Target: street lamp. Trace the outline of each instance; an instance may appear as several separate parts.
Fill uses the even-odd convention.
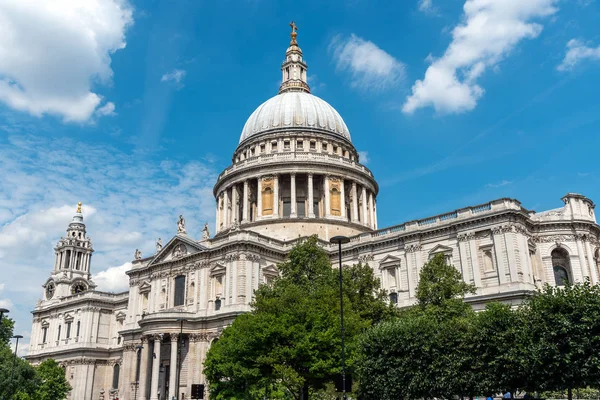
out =
[[[137,392],[139,384],[140,365],[141,353],[143,349],[143,345],[138,345],[136,346],[137,352],[137,357],[136,374],[135,389],[134,396],[134,400],[137,400]]]
[[[350,238],[343,236],[335,236],[330,239],[330,243],[338,243],[339,269],[339,275],[340,297],[340,309],[341,331],[342,360],[342,399],[347,400],[346,393],[345,363],[345,347],[344,338],[345,334],[344,327],[343,301],[342,282],[343,281],[342,274],[342,245],[350,242]]]
[[[10,384],[11,392],[13,388],[12,382],[13,382],[14,373],[15,369],[15,365],[17,356],[19,339],[21,339],[24,337],[21,335],[16,335],[11,337],[14,339],[16,339],[15,354],[14,352],[13,365],[11,375]]]
[[[176,374],[176,392],[175,390],[176,399],[179,399],[180,380],[181,358],[181,354],[184,341],[183,338],[183,324],[185,320],[185,319],[181,318],[177,318],[177,322],[180,322],[180,337],[179,335],[180,342],[178,348],[178,356]]]
[[[4,314],[10,313],[9,312],[9,310],[5,308],[0,308],[0,324],[2,320],[4,316]]]

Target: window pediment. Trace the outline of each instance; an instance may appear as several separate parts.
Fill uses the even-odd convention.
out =
[[[451,247],[437,244],[439,245],[437,245],[429,251],[430,256],[432,256],[439,253],[450,254],[454,251],[453,250]]]
[[[116,315],[116,320],[119,321],[124,321],[126,317],[126,315],[123,311],[119,311]]]
[[[385,256],[380,262],[380,269],[386,269],[396,267],[401,265],[401,258],[390,255]]]
[[[145,281],[140,285],[139,289],[139,293],[146,293],[150,291],[151,289],[151,284],[147,281]]]
[[[226,267],[224,264],[218,263],[213,267],[211,269],[209,275],[212,277],[223,275],[226,273]]]
[[[272,265],[267,266],[262,269],[263,274],[266,276],[272,277],[276,277],[279,276],[279,272],[275,265],[271,264]]]

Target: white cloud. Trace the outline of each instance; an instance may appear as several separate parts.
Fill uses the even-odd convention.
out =
[[[367,151],[360,151],[358,152],[359,158],[359,162],[364,165],[366,165],[369,161],[369,156]]]
[[[372,42],[363,39],[353,34],[347,38],[343,38],[339,35],[333,38],[329,46],[339,70],[348,70],[352,75],[352,86],[367,91],[377,91],[396,86],[402,81],[405,75],[405,67],[403,63],[399,61]]]
[[[0,2],[0,100],[12,108],[38,116],[49,114],[61,116],[66,121],[86,122],[99,107],[105,108],[109,103],[101,107],[103,97],[91,89],[93,82],[110,83],[112,77],[111,54],[125,47],[125,30],[133,23],[132,10],[125,0],[5,0]]]
[[[0,283],[0,291],[4,290],[5,284],[4,283]]]
[[[497,188],[512,184],[514,182],[506,180],[502,180],[502,181],[495,183],[488,183],[486,186],[486,187],[491,188]]]
[[[108,102],[103,106],[101,107],[96,110],[96,114],[100,116],[114,116],[116,115],[114,102],[113,104],[112,102]]]
[[[11,300],[9,299],[0,299],[0,308],[5,308],[10,310],[12,308],[13,304]]]
[[[487,68],[495,66],[501,60],[523,39],[536,37],[542,32],[542,25],[533,21],[553,14],[558,10],[554,7],[558,0],[467,0],[464,5],[463,21],[452,30],[452,41],[442,57],[434,60],[426,71],[424,79],[416,81],[403,107],[404,113],[411,113],[420,108],[431,106],[439,113],[457,113],[472,110],[484,93],[484,89],[476,83]]]
[[[566,47],[567,49],[564,59],[557,68],[558,70],[563,71],[571,70],[580,62],[587,59],[594,60],[600,60],[600,46],[594,47],[589,47],[583,42],[577,39],[573,39],[568,42]]]
[[[419,11],[420,11],[427,14],[435,14],[436,10],[436,9],[433,4],[433,0],[420,0],[418,1],[418,5]]]
[[[43,293],[42,285],[50,275],[54,261],[53,247],[65,231],[76,209],[76,203],[82,200],[84,220],[95,251],[90,265],[100,290],[118,290],[118,275],[132,259],[137,247],[147,256],[155,252],[155,238],[162,237],[165,244],[177,232],[177,216],[182,213],[187,221],[188,235],[198,237],[205,222],[214,223],[214,200],[212,188],[218,174],[212,163],[199,161],[179,162],[168,153],[163,160],[159,154],[132,153],[116,148],[77,141],[64,137],[30,136],[20,130],[0,141],[0,169],[4,173],[0,184],[0,263],[2,267],[0,280],[4,286],[0,298],[12,300],[11,316],[17,321],[17,331],[30,327],[31,317],[29,313]]]
[[[186,71],[184,70],[179,69],[175,69],[169,73],[165,73],[161,78],[161,82],[174,82],[177,84],[181,84],[182,80],[184,79],[186,75]]]
[[[127,291],[129,287],[129,279],[125,272],[132,268],[132,262],[127,262],[117,267],[112,267],[93,276],[93,281],[98,285],[97,289],[102,291],[117,292]]]

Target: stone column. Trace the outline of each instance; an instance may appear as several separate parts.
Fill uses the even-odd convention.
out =
[[[362,190],[362,197],[361,195],[362,201],[362,208],[363,222],[362,220],[363,225],[368,225],[367,203],[367,198],[366,189],[363,185]]]
[[[177,395],[176,389],[177,375],[177,362],[178,348],[178,344],[179,334],[170,334],[171,344],[170,370],[169,388],[169,392],[168,399],[171,399]]]
[[[257,220],[261,218],[262,216],[262,177],[259,176],[257,180]]]
[[[273,208],[273,215],[275,218],[279,218],[279,184],[278,175],[274,175],[274,179]]]
[[[368,196],[369,204],[369,218],[370,224],[368,225],[372,228],[374,228],[375,224],[374,223],[374,219],[373,194],[372,192],[369,192],[369,198]]]
[[[248,222],[248,207],[249,203],[248,194],[249,196],[248,189],[248,182],[249,181],[245,180],[243,186],[243,209],[242,222]]]
[[[230,226],[229,199],[229,190],[228,188],[224,190],[223,195],[224,199],[223,206],[223,228],[225,229]]]
[[[142,336],[141,341],[143,348],[141,349],[140,366],[140,371],[138,393],[138,399],[134,400],[147,400],[148,364],[149,344],[148,337]]]
[[[220,230],[220,195],[217,195],[216,198],[216,232],[218,233]]]
[[[240,222],[239,215],[239,207],[237,206],[238,200],[238,193],[237,186],[235,183],[232,187],[232,198],[231,202],[232,212],[231,216],[232,215],[231,219],[233,224],[234,221],[238,223]]]
[[[377,202],[375,196],[373,199],[373,206],[374,224],[374,229],[378,229],[377,216],[377,210],[376,206]]]
[[[588,259],[588,263],[590,270],[590,279],[592,284],[594,285],[598,284],[598,278],[597,267],[594,261],[594,257],[593,252],[588,238],[585,242],[585,246],[587,254]]]
[[[329,181],[329,177],[326,175],[324,175],[324,182],[325,202],[325,217],[329,217],[331,215],[330,208],[330,202]]]
[[[356,182],[355,183],[353,180],[351,189],[352,201],[352,214],[351,218],[352,222],[358,222],[358,199],[357,194],[358,196]]]
[[[161,334],[157,334],[153,336],[154,342],[154,352],[152,370],[151,391],[151,395],[150,400],[159,400],[158,396],[159,376],[160,360],[161,342],[163,335]]]
[[[585,254],[583,249],[583,245],[581,239],[578,237],[576,237],[576,245],[578,254],[580,269],[580,276],[582,277],[582,281],[589,277],[591,282],[591,278],[588,272],[585,258]],[[573,264],[571,261],[571,266],[573,270]],[[578,282],[576,281],[576,283],[580,283]]]
[[[291,199],[291,210],[290,217],[293,218],[297,217],[297,213],[296,192],[296,182],[295,177],[296,177],[295,173],[291,173],[290,175],[290,179],[291,185],[290,183]]]
[[[340,202],[341,212],[341,217],[345,219],[347,218],[346,212],[347,212],[346,208],[345,195],[345,186],[344,179],[341,175],[340,178],[340,194],[341,198]]]
[[[308,216],[309,218],[313,218],[315,217],[314,210],[314,204],[313,183],[313,174],[309,173],[307,177],[308,193]]]

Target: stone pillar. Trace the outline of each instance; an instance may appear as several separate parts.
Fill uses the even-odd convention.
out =
[[[325,217],[329,217],[331,215],[330,208],[330,202],[329,181],[329,177],[326,175],[324,175],[324,182],[325,202]]]
[[[233,224],[234,221],[238,223],[240,222],[239,213],[239,207],[237,206],[238,202],[238,193],[237,186],[235,183],[232,187],[232,198],[231,203],[232,211],[232,215],[231,219]]]
[[[168,399],[172,399],[172,398],[177,396],[176,388],[177,378],[177,369],[178,344],[179,334],[170,334],[171,347],[170,368],[169,391]]]
[[[262,216],[262,177],[258,177],[257,182],[257,220],[261,218]]]
[[[158,400],[159,373],[160,365],[160,357],[162,334],[157,334],[153,336],[154,342],[154,350],[152,370],[151,391],[151,395],[150,400]]]
[[[583,245],[581,239],[578,237],[576,237],[576,245],[578,254],[580,269],[580,275],[583,279],[581,280],[584,281],[586,277],[587,278],[591,280],[586,263],[584,250],[583,249]],[[571,263],[571,267],[573,268],[573,263]],[[576,283],[580,283],[578,282],[576,281]]]
[[[147,337],[142,336],[141,341],[143,348],[141,349],[140,366],[140,371],[138,393],[138,399],[134,400],[146,400],[147,398],[148,367],[149,342]]]
[[[273,208],[273,215],[275,218],[279,218],[279,182],[278,175],[274,175],[274,179]]]
[[[224,197],[223,210],[223,225],[224,229],[225,229],[230,226],[230,222],[229,201],[229,188],[225,189],[223,193]]]
[[[374,228],[375,224],[374,223],[374,213],[373,200],[374,202],[373,193],[371,192],[369,192],[369,198],[368,196],[369,206],[369,226],[372,228]]]
[[[297,213],[296,192],[296,182],[295,177],[296,177],[295,173],[291,173],[290,175],[290,179],[291,203],[291,210],[290,217],[293,218],[297,217]]]
[[[356,181],[355,183],[353,180],[351,189],[352,201],[352,213],[351,218],[352,222],[358,222],[358,203],[357,190]]]
[[[594,261],[594,257],[593,252],[588,238],[585,242],[585,246],[587,254],[588,259],[588,263],[590,270],[590,279],[592,284],[594,285],[598,284],[598,278],[597,267]]]
[[[377,216],[377,210],[376,206],[377,202],[375,196],[373,199],[373,206],[374,224],[374,229],[378,229]]]
[[[220,230],[220,195],[217,195],[216,198],[216,232],[218,233]]]
[[[367,203],[367,198],[366,189],[363,185],[362,190],[362,197],[361,195],[362,203],[362,211],[363,219],[362,221],[363,225],[368,225]]]
[[[345,219],[347,218],[346,212],[347,212],[346,208],[345,195],[345,186],[344,179],[341,175],[340,178],[340,194],[341,198],[340,202],[341,212],[341,217]]]
[[[313,183],[313,174],[309,173],[307,177],[308,193],[308,216],[309,218],[313,218],[315,217],[314,210],[314,204]]]
[[[500,285],[507,283],[506,278],[506,267],[505,261],[503,256],[505,252],[503,244],[503,227],[497,227],[492,229],[493,237],[494,255],[495,253],[499,282]]]
[[[248,182],[249,181],[245,180],[243,186],[243,209],[242,222],[248,222],[248,209],[249,201],[248,194],[249,196],[248,189]]]

